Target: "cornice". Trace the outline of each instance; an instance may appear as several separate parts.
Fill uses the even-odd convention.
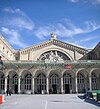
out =
[[[48,40],[44,42],[38,44],[24,49],[21,49],[19,52],[23,53],[30,52],[30,51],[40,49],[51,45],[55,45],[60,47],[74,51],[76,51],[82,54],[85,54],[89,51],[83,48],[79,47],[78,47],[74,45],[67,43],[54,39],[49,39],[51,40]]]

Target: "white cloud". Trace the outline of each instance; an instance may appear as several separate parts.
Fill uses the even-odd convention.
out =
[[[6,12],[13,13],[20,13],[21,11],[18,7],[18,9],[14,9],[13,11],[13,9],[9,7],[10,8],[6,8],[2,9]],[[24,12],[22,12],[22,13],[23,13]]]
[[[79,1],[80,0],[68,0],[71,2],[75,3]]]
[[[10,21],[8,25],[10,25],[18,27],[21,29],[24,29],[22,28],[29,30],[33,30],[33,24],[31,22],[27,22],[27,20],[19,17],[20,18],[13,18],[12,21]]]
[[[100,0],[89,0],[91,4],[96,5],[100,5]]]
[[[81,39],[80,41],[81,43],[84,42],[88,42],[94,40],[98,38],[98,36],[96,37],[88,37],[86,38],[85,36],[85,39]]]
[[[87,27],[87,31],[92,32],[90,31],[94,31],[100,28],[100,24],[95,22],[90,21],[86,21],[85,23]]]
[[[2,32],[6,34],[7,34],[8,38],[8,42],[12,45],[16,45],[23,48],[27,47],[28,46],[21,41],[20,40],[20,35],[17,31],[13,29],[9,29],[5,27],[2,27],[0,30]]]
[[[18,8],[19,9],[5,8],[4,7],[3,11],[6,12],[6,19],[4,16],[3,20],[5,25],[7,25],[17,27],[20,29],[22,29],[33,30],[34,28],[34,24],[32,20],[24,13],[26,12],[24,12]],[[2,25],[2,22],[1,23]]]
[[[88,4],[87,3],[94,5],[100,5],[100,0],[69,0],[70,2],[75,3],[79,3],[80,2]]]
[[[83,34],[92,32],[100,28],[100,24],[95,22],[89,21],[84,22],[82,25],[84,24],[84,27],[78,26],[77,26],[70,21],[68,20],[66,20],[63,25],[63,23],[58,23],[56,24],[54,32],[59,36],[62,37],[71,37],[79,34]],[[52,32],[52,27],[50,25],[39,27],[37,30],[36,29],[34,33],[38,38],[43,39],[47,36]]]
[[[45,39],[44,36],[48,36],[50,34],[51,30],[51,29],[48,25],[47,27],[45,26],[43,27],[39,27],[36,31],[35,29],[34,33],[38,38],[42,40]]]

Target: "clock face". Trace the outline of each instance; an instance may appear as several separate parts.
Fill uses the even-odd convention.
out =
[[[58,60],[57,56],[56,58],[55,56],[53,59],[53,62],[57,62]]]

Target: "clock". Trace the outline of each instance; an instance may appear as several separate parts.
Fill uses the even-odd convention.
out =
[[[53,61],[55,64],[58,60],[59,59],[55,56],[53,59]]]

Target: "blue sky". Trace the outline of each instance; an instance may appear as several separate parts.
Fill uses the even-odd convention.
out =
[[[14,49],[26,48],[26,47],[34,45],[44,41],[50,39],[50,33],[53,32],[57,35],[57,39],[66,42],[85,48],[90,49],[94,47],[100,40],[100,0],[0,0],[0,32],[4,37],[10,44]]]

